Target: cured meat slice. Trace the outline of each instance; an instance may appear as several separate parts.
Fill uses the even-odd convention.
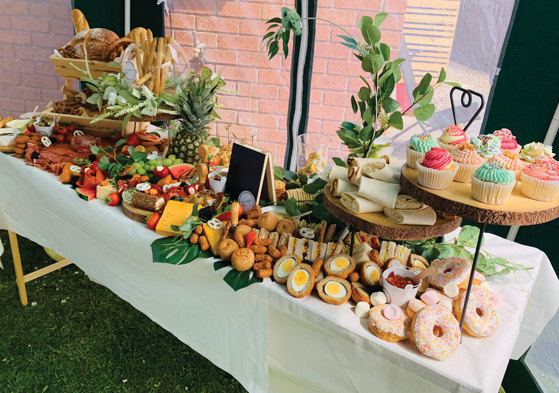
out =
[[[71,149],[77,152],[84,153],[90,153],[90,146],[97,145],[101,142],[101,138],[96,137],[89,135],[82,135],[72,136],[70,144]]]

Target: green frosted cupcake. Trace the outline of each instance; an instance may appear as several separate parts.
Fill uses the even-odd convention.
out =
[[[406,157],[407,165],[412,168],[416,169],[417,168],[416,164],[417,160],[424,158],[426,152],[428,152],[431,148],[435,147],[439,147],[437,139],[428,133],[424,133],[418,134],[412,136],[409,144],[406,149]]]
[[[481,202],[489,204],[502,204],[506,202],[512,191],[516,183],[516,178],[514,172],[508,170],[500,163],[493,161],[484,163],[472,176],[472,198]]]

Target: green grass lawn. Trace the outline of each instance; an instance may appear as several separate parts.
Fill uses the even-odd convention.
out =
[[[244,388],[231,376],[191,349],[106,288],[91,282],[83,272],[73,265],[40,278],[27,284],[29,307],[21,306],[16,286],[7,232],[0,230],[0,239],[6,250],[1,258],[5,269],[0,271],[0,392],[5,393],[58,392],[194,392],[198,393],[221,392],[245,392]],[[18,237],[25,274],[53,262],[40,246],[24,238]]]

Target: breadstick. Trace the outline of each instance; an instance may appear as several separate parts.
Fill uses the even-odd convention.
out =
[[[159,91],[161,75],[161,66],[163,58],[164,53],[163,38],[160,37],[158,40],[156,60],[155,61],[155,71],[154,69],[155,77],[155,82],[153,92],[154,94],[159,95]]]
[[[158,96],[159,95],[164,92],[165,87],[165,83],[169,67],[164,67],[163,71],[162,72],[160,80],[159,92]]]
[[[146,81],[152,77],[152,73],[150,72],[149,72],[142,77],[142,78],[137,81],[137,85],[140,86],[142,86]]]
[[[142,63],[140,53],[140,43],[139,36],[138,34],[134,34],[134,41],[136,57],[136,61],[138,78],[141,78],[143,75]]]
[[[146,67],[148,59],[149,49],[149,43],[146,35],[141,37],[141,42],[143,57],[142,66],[144,75],[148,73],[149,71]]]
[[[149,28],[147,31],[148,39],[150,43],[154,40],[152,31]]]
[[[165,64],[171,60],[171,51],[169,46],[167,44],[165,47],[165,54],[163,62],[163,64]]]

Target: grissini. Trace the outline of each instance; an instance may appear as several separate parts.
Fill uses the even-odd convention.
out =
[[[328,183],[332,184],[331,183],[335,180],[334,179],[338,178],[342,180],[348,181],[348,172],[347,168],[340,166],[333,166],[329,173],[327,177]]]
[[[355,192],[346,192],[341,195],[341,202],[343,206],[351,212],[356,214],[358,213],[362,213],[383,212],[383,206],[366,198],[361,197]]]
[[[332,188],[332,194],[335,196],[340,197],[342,193],[347,192],[356,192],[359,188],[355,185],[350,183],[350,182],[337,178],[333,181],[332,185],[331,190]]]
[[[398,224],[411,225],[434,225],[436,221],[436,213],[430,206],[426,206],[421,209],[411,210],[401,210],[385,208],[384,213],[387,217],[393,221]]]
[[[400,189],[399,184],[389,183],[382,181],[365,177],[362,177],[359,183],[359,187],[357,194],[385,207],[393,209],[395,206],[397,196]]]

